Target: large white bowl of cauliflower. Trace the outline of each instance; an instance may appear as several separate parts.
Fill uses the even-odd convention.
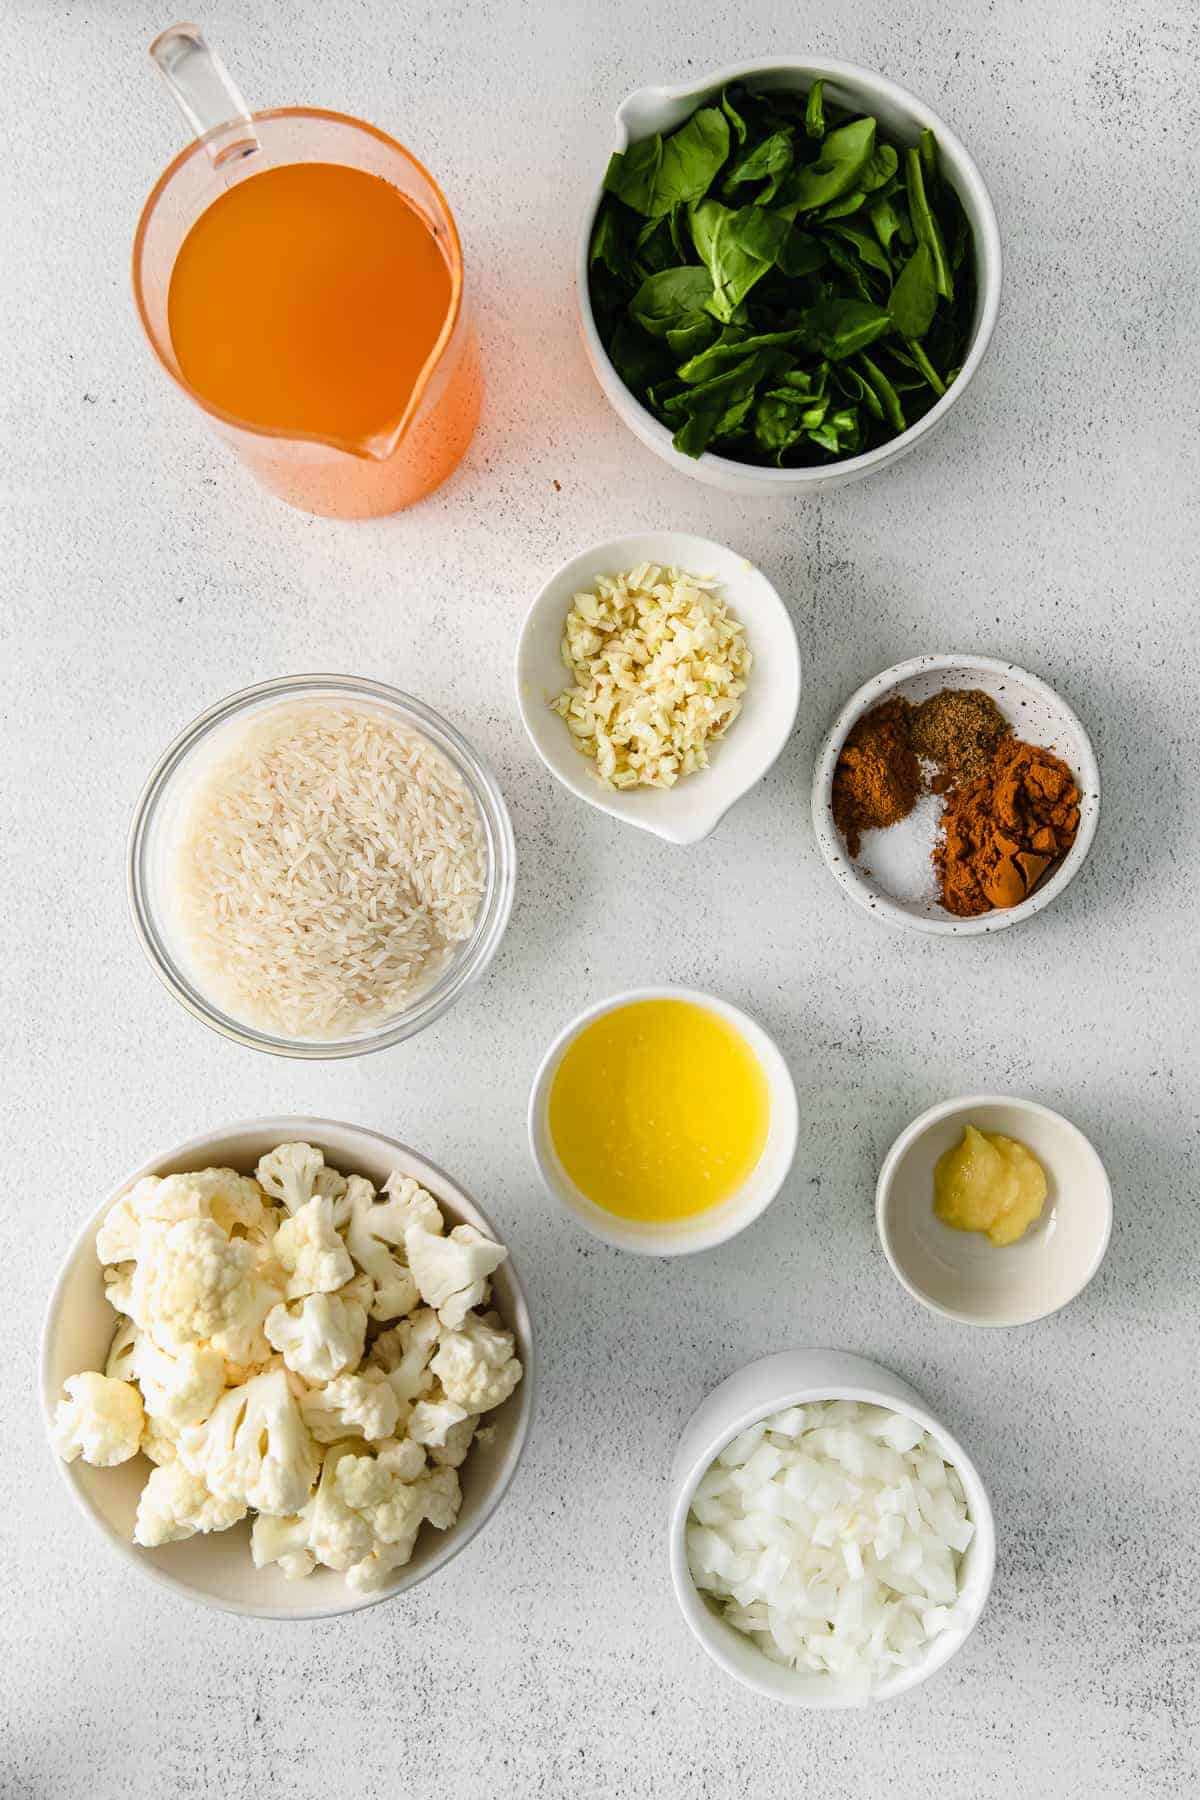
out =
[[[149,1162],[123,1182],[77,1238],[50,1299],[42,1347],[43,1402],[56,1459],[77,1501],[110,1542],[152,1577],[202,1603],[260,1617],[321,1618],[355,1610],[416,1585],[462,1549],[498,1505],[516,1470],[532,1412],[531,1329],[527,1306],[505,1249],[484,1214],[448,1176],[404,1145],[372,1132],[326,1120],[283,1118],[249,1123],[199,1137]]]

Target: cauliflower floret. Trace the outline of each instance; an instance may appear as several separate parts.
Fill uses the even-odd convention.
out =
[[[465,1421],[468,1416],[466,1409],[441,1395],[420,1401],[413,1406],[407,1426],[408,1436],[419,1445],[434,1447],[443,1446],[451,1429]]]
[[[264,1514],[257,1515],[251,1531],[251,1555],[257,1569],[276,1561],[288,1580],[302,1579],[312,1572],[316,1561],[309,1547],[314,1502],[310,1502],[301,1513],[287,1517],[280,1517]]]
[[[270,1235],[274,1231],[275,1209],[267,1206],[262,1188],[256,1180],[228,1168],[211,1168],[196,1173],[168,1178],[164,1186],[173,1181],[185,1183],[205,1200],[208,1213],[229,1236],[240,1230],[243,1234]]]
[[[208,1532],[226,1530],[245,1516],[246,1505],[237,1499],[213,1495],[200,1476],[190,1471],[180,1462],[175,1461],[154,1470],[142,1491],[138,1505],[134,1541],[146,1547],[153,1547]]]
[[[213,1339],[221,1332],[244,1326],[254,1307],[258,1260],[252,1247],[241,1240],[231,1242],[213,1219],[191,1218],[182,1220],[144,1240],[133,1277],[131,1313],[140,1328],[166,1348]]]
[[[457,1471],[449,1467],[439,1467],[432,1470],[414,1485],[420,1489],[425,1519],[438,1530],[446,1530],[455,1520],[461,1507],[462,1493]]]
[[[418,1303],[418,1287],[402,1256],[394,1253],[394,1247],[403,1247],[406,1229],[424,1219],[429,1229],[441,1229],[441,1215],[434,1200],[413,1181],[393,1175],[388,1181],[389,1200],[377,1200],[372,1185],[362,1177],[350,1176],[346,1196],[349,1212],[345,1238],[354,1259],[372,1278],[376,1288],[371,1308],[372,1317],[382,1322],[409,1314]]]
[[[322,1388],[309,1389],[300,1399],[300,1410],[307,1428],[318,1442],[329,1444],[355,1434],[369,1440],[388,1438],[395,1431],[399,1410],[399,1401],[385,1373],[380,1369],[368,1366],[359,1373],[340,1376]]]
[[[356,1270],[354,1276],[337,1291],[340,1298],[347,1303],[353,1302],[361,1306],[366,1314],[370,1315],[375,1296],[375,1287],[372,1278],[366,1271]]]
[[[144,1195],[151,1196],[161,1184],[160,1178],[151,1176],[144,1178],[115,1202],[106,1215],[96,1235],[96,1255],[101,1264],[108,1265],[134,1261],[137,1256],[142,1225],[141,1202]]]
[[[113,1264],[136,1260],[139,1256],[142,1236],[145,1231],[173,1224],[181,1220],[208,1216],[209,1210],[203,1194],[189,1184],[188,1177],[144,1177],[111,1207],[96,1237],[96,1253],[101,1264]]]
[[[284,1275],[271,1254],[270,1245],[257,1242],[255,1233],[244,1241],[252,1248],[255,1258],[255,1272],[251,1280],[244,1316],[241,1323],[213,1334],[212,1347],[220,1351],[226,1361],[226,1385],[238,1385],[248,1380],[271,1362],[272,1348],[265,1334],[265,1318],[270,1311],[283,1302]]]
[[[137,1260],[144,1250],[144,1241],[183,1219],[212,1218],[227,1235],[235,1231],[264,1231],[269,1217],[258,1183],[231,1170],[215,1168],[193,1173],[144,1177],[111,1207],[97,1235],[96,1251],[103,1265]]]
[[[338,1493],[345,1505],[360,1513],[367,1519],[376,1541],[394,1545],[407,1542],[410,1547],[414,1544],[423,1516],[421,1499],[416,1482],[407,1479],[371,1456],[349,1455],[340,1462],[337,1472]]]
[[[393,1170],[384,1184],[384,1191],[388,1196],[387,1207],[399,1223],[402,1219],[404,1230],[419,1225],[434,1235],[440,1235],[444,1229],[444,1219],[434,1197],[413,1178],[404,1174],[399,1170]],[[387,1241],[402,1242],[402,1236]]]
[[[173,1463],[178,1459],[178,1446],[176,1436],[159,1422],[147,1415],[145,1420],[140,1447],[142,1454],[155,1464],[161,1466]]]
[[[146,1412],[171,1435],[208,1417],[223,1391],[225,1384],[225,1361],[221,1354],[209,1345],[189,1344],[181,1346],[173,1353],[163,1349],[146,1336],[139,1336],[134,1358],[134,1372],[142,1392]]]
[[[208,1421],[181,1432],[178,1442],[180,1460],[220,1498],[235,1499],[262,1512],[281,1515],[295,1514],[307,1502],[319,1461],[282,1367],[275,1367],[228,1391],[218,1403]]]
[[[324,1164],[323,1153],[306,1143],[297,1142],[278,1146],[260,1159],[255,1172],[257,1180],[266,1193],[286,1207],[289,1213],[297,1212],[314,1194],[316,1177]]]
[[[406,1437],[386,1440],[373,1446],[375,1464],[400,1482],[412,1482],[427,1471],[426,1450],[410,1438]]]
[[[377,1555],[391,1554],[390,1568],[408,1560],[423,1513],[445,1507],[445,1496],[434,1494],[412,1500],[396,1496],[409,1493],[406,1483],[421,1474],[424,1458],[417,1446],[381,1445],[382,1459],[361,1453],[360,1446],[347,1441],[329,1449],[316,1493],[297,1518],[276,1522],[277,1530],[257,1522],[251,1539],[256,1561],[279,1560],[286,1573],[303,1573],[301,1559],[306,1555],[335,1570],[349,1570]],[[375,1528],[405,1530],[412,1523],[411,1539],[386,1547]]]
[[[130,1315],[133,1304],[133,1280],[137,1265],[132,1261],[126,1261],[117,1265],[106,1267],[103,1272],[106,1301],[119,1313]]]
[[[346,1191],[346,1181],[337,1171],[325,1166],[322,1151],[303,1143],[283,1144],[261,1158],[256,1171],[257,1179],[266,1193],[283,1204],[293,1215],[315,1195],[339,1202]]]
[[[275,1360],[272,1348],[263,1332],[259,1332],[246,1350],[245,1361],[233,1361],[225,1356],[225,1384],[227,1388],[240,1387],[272,1365]]]
[[[344,1442],[327,1451],[318,1488],[309,1508],[309,1547],[318,1562],[343,1572],[370,1554],[374,1537],[367,1519],[346,1505],[339,1492],[336,1479],[339,1466],[343,1458],[356,1453],[356,1446]]]
[[[522,1366],[514,1353],[514,1337],[491,1322],[497,1315],[485,1320],[470,1314],[458,1330],[440,1332],[438,1349],[429,1366],[448,1397],[470,1413],[482,1413],[502,1404],[512,1393],[523,1376]]]
[[[371,1554],[345,1573],[346,1583],[360,1593],[374,1593],[384,1586],[390,1574],[410,1561],[416,1545],[416,1531],[390,1544],[379,1538]],[[413,1485],[425,1491],[421,1497],[421,1512],[435,1529],[444,1532],[457,1518],[462,1502],[459,1478],[453,1469],[435,1469],[425,1479]]]
[[[453,1522],[461,1505],[461,1492],[456,1472],[448,1467],[420,1473],[414,1452],[403,1445],[386,1447],[377,1458],[349,1453],[339,1462],[336,1477],[338,1493],[345,1505],[368,1520],[375,1543],[370,1556],[349,1569],[347,1581],[362,1592],[381,1586],[388,1573],[410,1561],[422,1521],[427,1520],[444,1530]]]
[[[436,1313],[429,1309],[420,1309],[375,1340],[369,1356],[369,1363],[386,1371],[395,1394],[401,1402],[415,1401],[427,1393],[435,1383],[428,1366],[438,1342],[439,1324]]]
[[[288,1300],[295,1300],[314,1293],[333,1293],[354,1277],[354,1266],[341,1237],[334,1226],[332,1201],[318,1194],[308,1201],[280,1225],[273,1242],[273,1255],[287,1276],[285,1292]]]
[[[367,1514],[378,1537],[385,1542],[397,1542],[424,1518],[445,1519],[447,1524],[456,1512],[461,1489],[454,1470],[427,1470],[422,1450],[408,1439],[382,1447],[378,1456],[350,1453],[340,1460],[336,1475],[337,1491],[347,1506]],[[454,1512],[446,1516],[453,1504]]]
[[[447,1237],[436,1236],[417,1224],[404,1234],[407,1258],[423,1302],[437,1311],[442,1324],[452,1329],[461,1325],[468,1311],[486,1301],[488,1276],[508,1257],[506,1248],[487,1239],[471,1225],[456,1226]]]
[[[386,1585],[388,1578],[397,1568],[405,1566],[411,1559],[415,1543],[415,1535],[392,1545],[378,1540],[370,1555],[347,1569],[346,1576],[347,1585],[359,1593],[376,1592]]]
[[[125,1381],[132,1381],[136,1379],[135,1363],[136,1349],[141,1337],[134,1322],[124,1317],[118,1324],[108,1351],[104,1372],[110,1378]]]
[[[477,1415],[469,1414],[460,1421],[450,1427],[440,1445],[431,1445],[429,1451],[430,1459],[435,1465],[458,1469],[465,1460],[475,1438],[478,1422]]]
[[[55,1447],[61,1458],[71,1463],[81,1456],[85,1462],[96,1467],[113,1467],[131,1459],[139,1450],[144,1418],[141,1395],[131,1383],[88,1371],[65,1380],[64,1397],[57,1405],[53,1431]]]
[[[298,1309],[277,1305],[267,1316],[264,1329],[271,1346],[282,1352],[286,1366],[312,1384],[321,1384],[355,1368],[363,1356],[367,1319],[365,1307],[338,1294],[319,1293],[305,1296]]]
[[[256,1522],[252,1535],[252,1551],[257,1567],[276,1560],[289,1576],[306,1574],[313,1558],[331,1568],[347,1572],[348,1583],[361,1592],[382,1587],[389,1573],[409,1561],[423,1520],[445,1530],[458,1514],[462,1495],[454,1469],[427,1470],[422,1449],[408,1440],[380,1444],[374,1456],[353,1441],[339,1443],[328,1450],[316,1493],[296,1517]]]

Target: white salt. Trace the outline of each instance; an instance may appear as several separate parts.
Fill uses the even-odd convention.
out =
[[[944,797],[924,792],[906,818],[889,827],[862,832],[857,866],[859,871],[894,900],[909,902],[934,900],[937,895],[937,880],[932,861],[932,853],[941,827]]]

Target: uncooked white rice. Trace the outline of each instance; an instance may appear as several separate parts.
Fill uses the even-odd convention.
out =
[[[200,781],[183,820],[176,861],[178,922],[204,989],[229,1013],[262,1029],[297,1038],[328,1039],[354,1033],[398,1011],[435,980],[474,927],[486,882],[486,850],[478,810],[461,774],[429,739],[378,711],[327,700],[283,704],[255,720]]]

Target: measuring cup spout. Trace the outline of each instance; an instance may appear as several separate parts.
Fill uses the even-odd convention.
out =
[[[182,22],[167,29],[152,42],[149,53],[189,126],[203,145],[215,169],[232,160],[251,155],[259,150],[259,141],[250,111],[218,54],[210,48],[198,26]]]

